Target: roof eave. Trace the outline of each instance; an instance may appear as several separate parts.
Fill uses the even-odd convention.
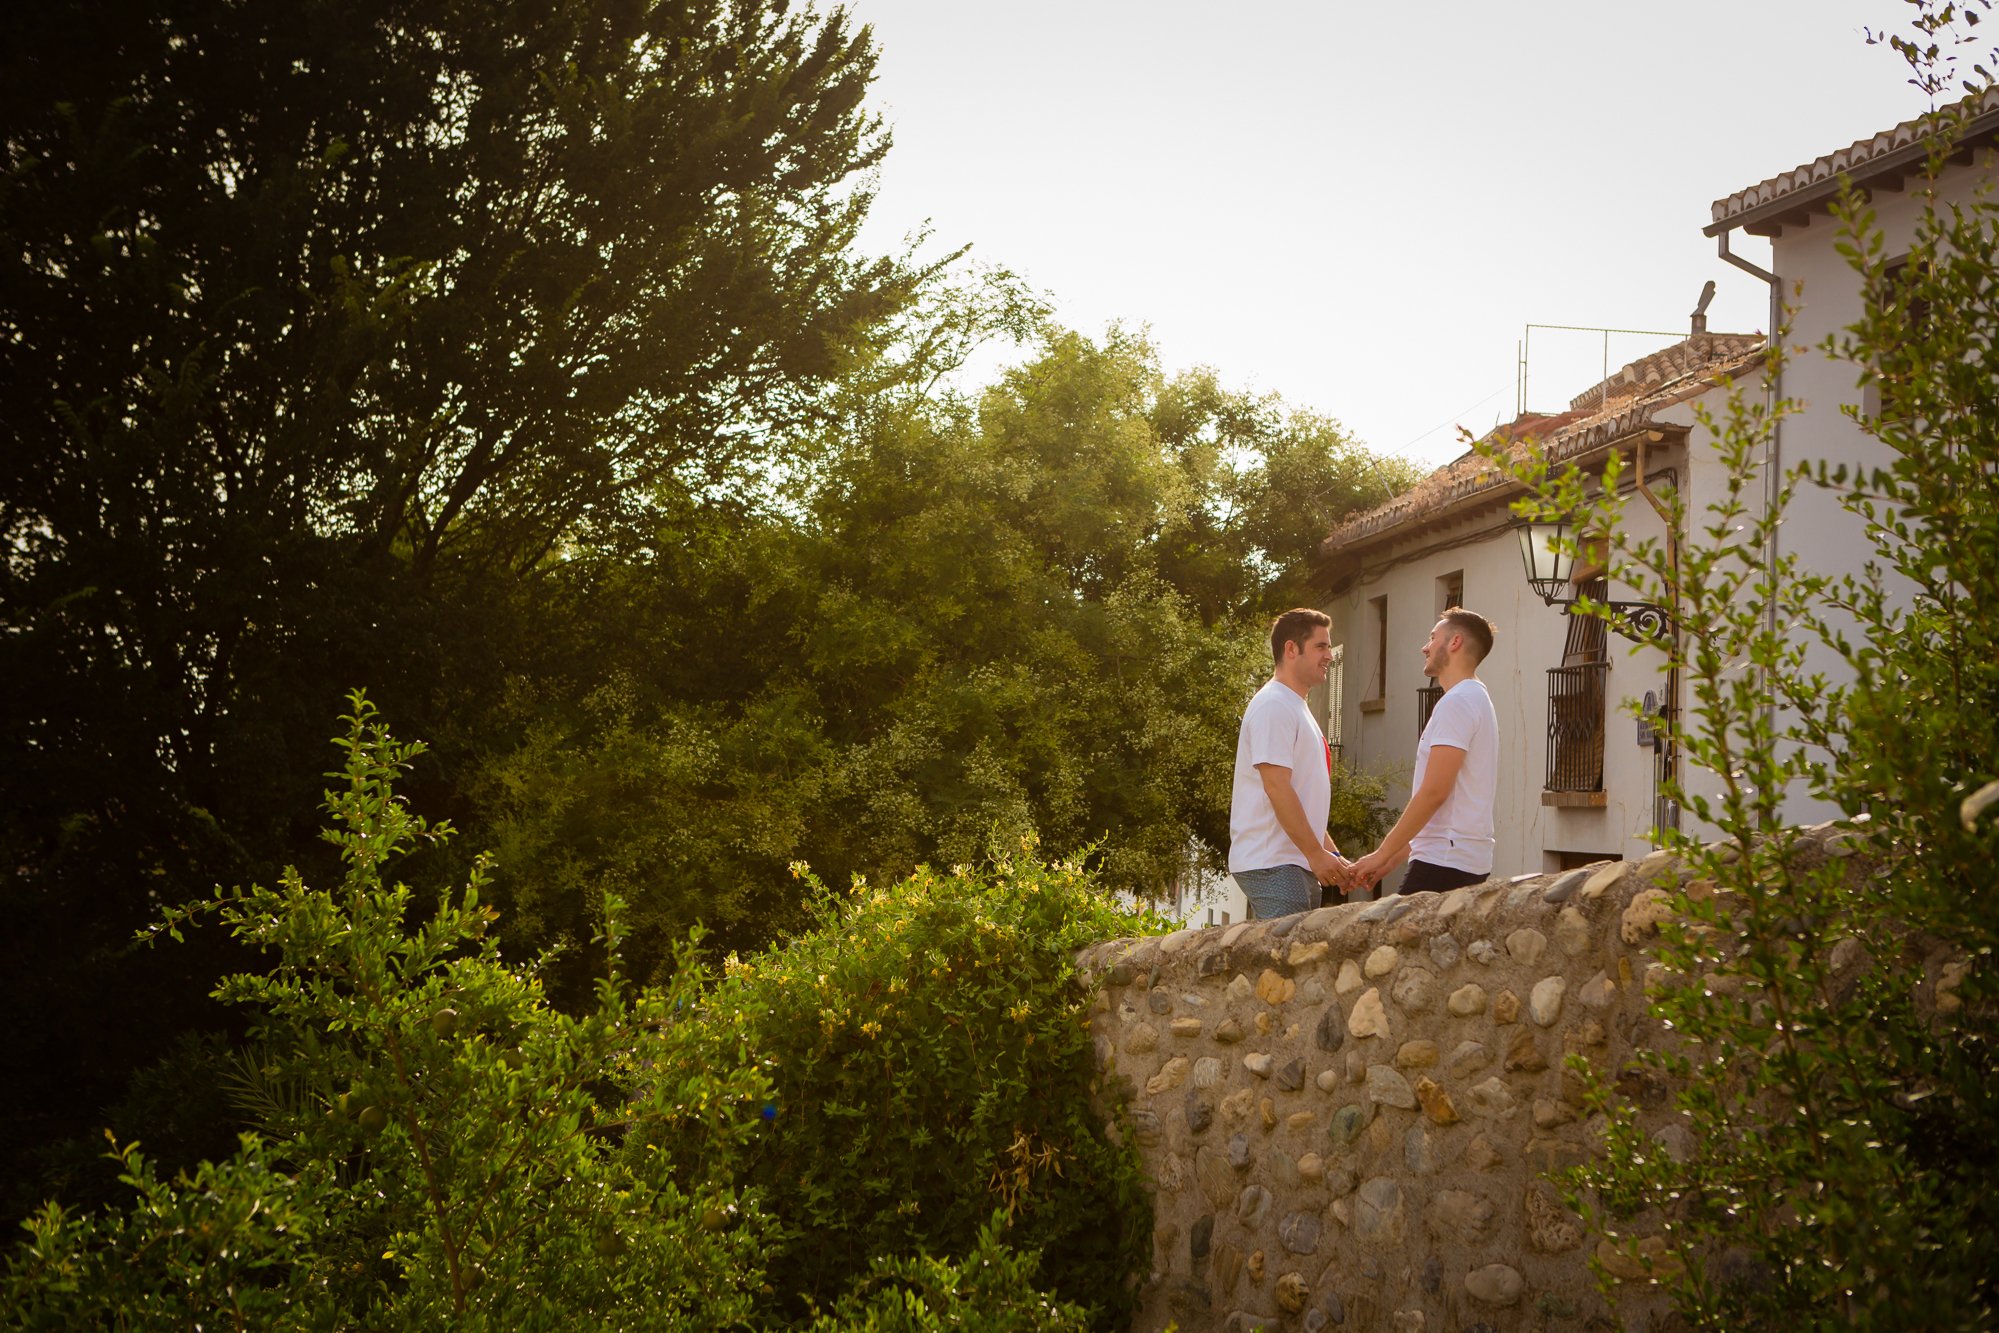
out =
[[[1864,189],[1882,188],[1899,189],[1901,180],[1920,173],[1931,155],[1929,142],[1919,140],[1876,157],[1848,171],[1837,173],[1771,199],[1704,227],[1703,234],[1712,238],[1737,227],[1752,235],[1765,235],[1783,227],[1806,225],[1812,211],[1828,211],[1845,181]],[[1971,117],[1954,141],[1953,154],[1964,154],[1999,137],[1999,107]],[[1891,187],[1884,183],[1891,178],[1897,183]]]
[[[1445,526],[1522,494],[1525,488],[1516,481],[1496,475],[1492,484],[1469,491],[1447,502],[1340,541],[1331,536],[1319,547],[1322,557],[1355,556],[1382,546],[1410,539],[1436,527]],[[1657,422],[1649,406],[1635,419],[1557,460],[1563,464],[1591,464],[1604,458],[1610,451],[1632,442],[1640,432],[1657,432],[1674,443],[1683,443],[1691,428],[1681,424]]]

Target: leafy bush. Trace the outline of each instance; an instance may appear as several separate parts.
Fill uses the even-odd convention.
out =
[[[618,971],[621,903],[605,894],[600,939],[609,964],[588,1010],[572,1017],[548,1006],[533,967],[508,968],[487,932],[495,914],[479,900],[485,866],[415,929],[405,923],[411,892],[383,885],[384,866],[420,839],[446,836],[404,810],[392,782],[422,747],[393,742],[356,694],[342,788],[326,798],[346,876],[338,892],[312,890],[296,875],[166,914],[171,935],[205,913],[272,959],[269,970],[225,977],[215,995],[255,1011],[249,1043],[231,1053],[197,1052],[257,1125],[232,1157],[164,1177],[134,1144],[112,1144],[130,1205],[89,1213],[47,1203],[0,1277],[7,1328],[65,1329],[179,1326],[274,1329],[704,1328],[813,1318],[812,1302],[838,1300],[815,1326],[914,1331],[943,1327],[1065,1332],[1086,1326],[1086,1311],[1042,1295],[1037,1277],[1100,1303],[1145,1256],[1151,1228],[1133,1149],[1111,1144],[1090,1113],[1091,1061],[1069,954],[1080,943],[1146,923],[1112,909],[1079,870],[1017,859],[984,876],[928,874],[841,904],[817,884],[819,928],[754,966],[734,962],[709,989],[689,940],[666,987],[634,994]],[[1007,1217],[1024,1250],[999,1241]]]
[[[1123,1310],[1127,1275],[1144,1270],[1150,1257],[1151,1213],[1133,1146],[1112,1144],[1088,1106],[1093,1087],[1092,1048],[1070,955],[1080,944],[1143,928],[1146,920],[1118,911],[1074,864],[1049,866],[1021,854],[982,872],[921,870],[901,883],[835,896],[816,883],[818,927],[756,960],[728,960],[733,986],[710,999],[715,1035],[737,1035],[769,1069],[775,1092],[773,1129],[750,1150],[748,1177],[783,1230],[768,1271],[792,1313],[831,1299],[868,1273],[871,1256],[969,1253],[996,1205],[1008,1210],[1016,1242],[1041,1254],[1037,1283],[1066,1299],[1095,1305],[1108,1327]]]
[[[695,1019],[700,972],[687,953],[671,987],[634,997],[617,971],[618,903],[606,899],[603,937],[613,963],[588,1011],[574,1018],[549,1008],[532,969],[508,968],[485,935],[494,914],[478,900],[485,869],[415,930],[404,925],[410,892],[383,884],[384,865],[418,838],[444,836],[404,810],[391,780],[422,747],[392,742],[355,695],[343,787],[326,798],[346,876],[337,893],[310,889],[291,871],[277,887],[219,892],[208,905],[168,913],[172,934],[204,910],[273,959],[269,971],[225,977],[217,998],[256,1008],[250,1075],[264,1123],[232,1159],[162,1182],[135,1148],[119,1148],[126,1180],[141,1197],[126,1211],[78,1215],[52,1202],[27,1224],[33,1239],[12,1257],[1,1286],[11,1327],[63,1329],[145,1326],[455,1328],[711,1328],[749,1316],[766,1224],[730,1178],[766,1090],[753,1064]],[[645,1146],[686,1135],[705,1145],[699,1171]]]
[[[1088,1328],[1087,1313],[1081,1307],[1053,1302],[1032,1285],[1038,1256],[1017,1252],[998,1240],[1004,1219],[1002,1212],[981,1228],[975,1248],[958,1264],[921,1254],[911,1258],[872,1260],[869,1274],[841,1299],[832,1313],[815,1319],[810,1333],[1049,1333],[1081,1333]]]

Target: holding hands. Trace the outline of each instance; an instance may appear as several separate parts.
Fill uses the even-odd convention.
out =
[[[1308,854],[1312,871],[1321,885],[1337,885],[1346,893],[1352,893],[1351,880],[1352,864],[1339,854],[1328,837],[1319,848]]]
[[[1389,844],[1385,844],[1351,864],[1352,881],[1348,886],[1349,892],[1373,888],[1406,857],[1406,846],[1398,851],[1391,851]]]

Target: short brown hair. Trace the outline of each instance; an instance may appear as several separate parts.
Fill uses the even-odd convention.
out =
[[[1490,653],[1494,644],[1496,628],[1486,617],[1461,607],[1456,606],[1446,609],[1440,618],[1454,627],[1456,631],[1462,633],[1467,642],[1475,651],[1475,664],[1484,660]]]
[[[1297,608],[1281,614],[1273,623],[1270,633],[1270,645],[1274,662],[1281,665],[1284,655],[1284,644],[1297,643],[1302,653],[1304,642],[1317,627],[1330,627],[1330,617],[1324,612],[1306,608]]]

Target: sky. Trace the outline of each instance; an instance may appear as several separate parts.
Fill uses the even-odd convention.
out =
[[[1515,414],[1519,346],[1527,323],[1657,331],[1609,338],[1612,368],[1683,337],[1704,281],[1718,283],[1708,322],[1716,333],[1763,330],[1768,288],[1719,260],[1704,227],[1714,200],[1917,115],[1928,105],[1887,46],[1866,46],[1862,29],[1902,22],[1900,0],[1680,0],[1676,4],[1302,1],[848,0],[855,20],[873,26],[881,57],[871,100],[894,134],[863,245],[881,252],[927,224],[933,253],[970,242],[973,260],[1010,268],[1051,297],[1060,323],[1096,336],[1113,322],[1147,328],[1168,371],[1207,365],[1230,387],[1280,394],[1288,404],[1335,418],[1368,447],[1435,467],[1462,453],[1455,426],[1482,432]],[[1602,376],[1602,334],[1534,330],[1527,407],[1555,411]],[[1767,267],[1769,243],[1737,234],[1735,251]]]

